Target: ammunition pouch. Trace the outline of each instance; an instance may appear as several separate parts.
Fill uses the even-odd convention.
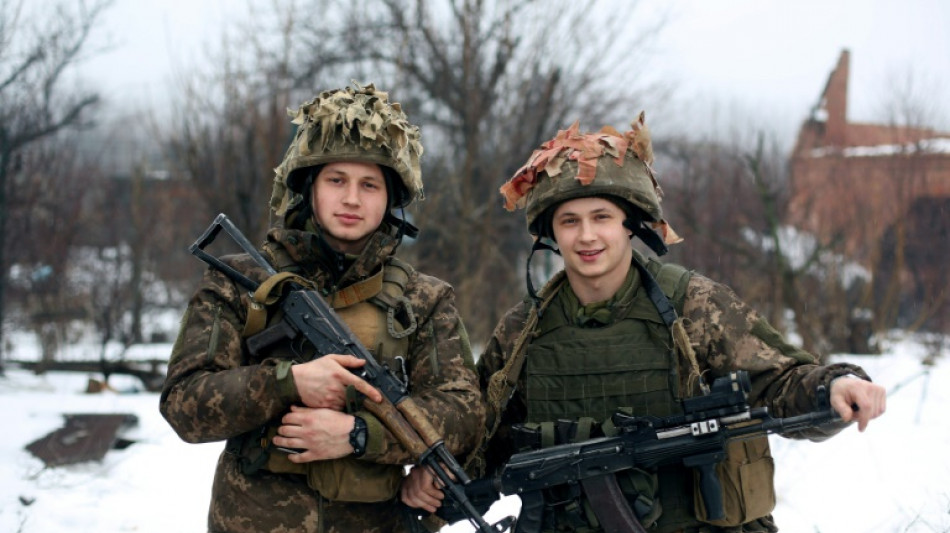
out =
[[[246,475],[253,475],[262,470],[277,474],[293,474],[305,476],[309,487],[328,500],[337,501],[369,503],[390,500],[395,497],[403,476],[403,467],[399,465],[379,464],[350,457],[306,463],[293,463],[288,458],[288,453],[277,449],[271,444],[272,438],[276,434],[277,426],[268,426],[259,431],[253,431],[229,440],[227,446],[227,451],[239,456],[242,472]]]
[[[369,503],[390,500],[396,496],[403,476],[403,467],[399,465],[381,464],[362,460],[352,457],[344,457],[338,459],[308,463],[307,476],[308,485],[329,500],[336,501]]]
[[[266,435],[267,427],[263,427],[229,439],[226,442],[225,452],[237,457],[242,473],[249,476],[253,475],[266,466],[269,459],[270,454],[266,448]]]
[[[699,488],[699,473],[694,473],[694,504],[696,517],[704,522],[723,527],[738,526],[768,516],[775,507],[776,501],[774,486],[774,462],[771,456],[767,437],[732,441],[727,446],[727,458],[715,467],[721,483],[724,518],[719,520],[709,520]]]
[[[307,475],[307,465],[294,463],[287,459],[287,453],[276,449],[272,443],[272,439],[277,433],[277,425],[268,425],[227,440],[226,451],[238,457],[242,473],[248,476],[253,476],[262,470],[278,474],[292,474]]]

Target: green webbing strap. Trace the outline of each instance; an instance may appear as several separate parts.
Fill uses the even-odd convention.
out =
[[[556,440],[554,423],[550,421],[539,423],[541,448],[546,448],[557,444]]]
[[[417,330],[418,324],[410,301],[404,295],[412,269],[411,265],[391,256],[383,270],[384,276],[381,291],[369,300],[379,306],[386,311],[387,323],[388,334],[395,339],[401,339],[410,335]],[[403,321],[408,323],[404,325],[396,316],[401,309],[403,313]],[[402,328],[397,330],[397,324]]]
[[[383,287],[383,275],[384,269],[382,269],[372,276],[347,286],[337,291],[328,298],[330,305],[335,309],[340,309],[345,308],[366,300],[380,293]]]
[[[590,439],[592,429],[595,424],[595,420],[591,417],[582,417],[578,419],[573,442],[582,442]]]
[[[513,346],[512,352],[504,366],[490,377],[486,392],[489,411],[488,430],[483,441],[485,446],[499,427],[503,412],[514,393],[522,370],[528,345],[533,337],[538,321],[538,306],[532,305],[522,331]],[[557,289],[566,280],[566,276],[562,270],[552,278],[541,291],[543,300],[540,304],[541,309],[547,308],[557,293]]]
[[[242,335],[245,339],[263,330],[267,322],[267,306],[274,304],[279,298],[281,294],[280,288],[286,282],[291,281],[302,286],[309,286],[309,281],[291,272],[278,272],[264,281],[251,296],[245,325]]]

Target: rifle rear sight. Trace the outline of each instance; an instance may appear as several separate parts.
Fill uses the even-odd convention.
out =
[[[706,394],[682,399],[683,414],[662,418],[647,416],[634,416],[619,412],[612,414],[613,425],[622,431],[636,431],[637,427],[645,425],[654,429],[660,429],[681,426],[687,426],[692,423],[730,417],[734,415],[742,415],[749,412],[748,397],[751,386],[751,381],[747,371],[739,370],[720,377],[716,378]]]

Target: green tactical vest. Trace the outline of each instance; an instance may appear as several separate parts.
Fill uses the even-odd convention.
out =
[[[526,383],[527,423],[591,417],[599,422],[606,420],[620,407],[631,407],[634,413],[649,413],[656,416],[668,416],[681,411],[672,336],[642,285],[612,324],[597,328],[578,327],[559,307],[551,306],[539,321],[536,337],[527,348],[526,363]],[[689,277],[682,267],[649,261],[647,267],[666,295],[680,295],[680,300],[673,305],[681,312],[682,300]]]
[[[591,417],[597,421],[605,421],[620,406],[632,407],[635,412],[667,416],[680,410],[672,392],[671,381],[674,376],[670,354],[672,345],[669,333],[648,299],[635,297],[633,304],[623,317],[612,324],[601,328],[586,328],[574,326],[559,308],[549,309],[539,322],[539,336],[528,346],[526,358],[526,375],[527,423]]]
[[[626,310],[615,317],[614,323],[601,328],[576,327],[560,308],[552,305],[539,320],[537,336],[528,346],[525,359],[527,422],[536,424],[564,419],[576,420],[582,417],[591,417],[597,422],[604,422],[620,407],[632,407],[632,413],[665,416],[681,413],[678,367],[671,333],[641,283]],[[674,531],[684,526],[698,524],[693,516],[692,471],[682,466],[661,468],[658,474],[659,494],[662,510],[655,531]],[[653,275],[664,294],[671,299],[677,313],[681,313],[690,276],[683,267],[651,261],[645,261],[647,270]]]

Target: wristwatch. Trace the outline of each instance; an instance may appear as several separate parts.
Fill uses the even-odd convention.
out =
[[[349,442],[354,451],[352,454],[355,457],[360,457],[365,453],[367,440],[367,433],[368,433],[366,421],[358,416],[354,416],[354,423],[353,428],[349,434]]]

